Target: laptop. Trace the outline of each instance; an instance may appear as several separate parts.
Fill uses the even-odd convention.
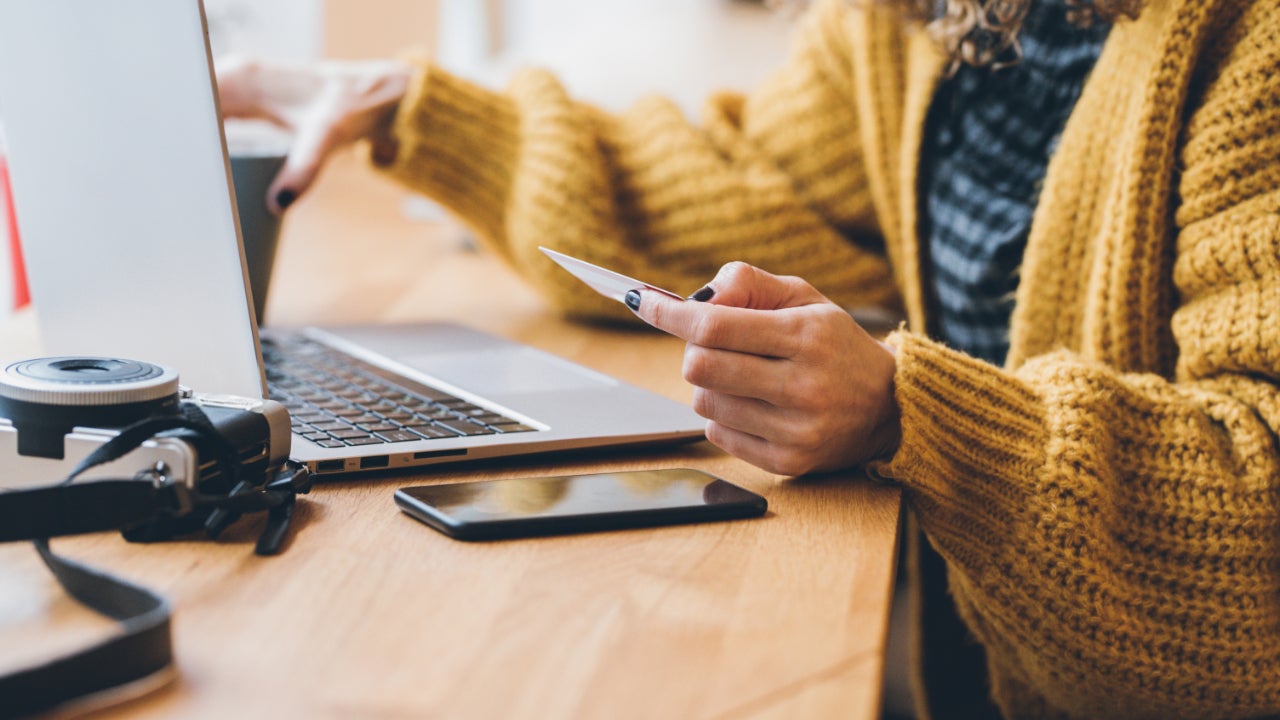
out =
[[[454,324],[310,328],[281,335],[258,328],[251,303],[202,4],[199,0],[6,0],[0,4],[0,123],[5,128],[13,190],[22,229],[27,270],[45,354],[127,357],[169,365],[196,392],[279,398],[290,406],[295,428],[291,456],[323,475],[614,445],[664,443],[700,439],[705,423],[686,406],[531,347]],[[336,378],[356,383],[346,394],[318,387]],[[301,357],[285,357],[288,345],[300,345]],[[333,420],[320,417],[323,410],[342,410]]]

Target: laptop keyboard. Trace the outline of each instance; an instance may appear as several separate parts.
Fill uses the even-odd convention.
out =
[[[535,431],[521,422],[429,386],[423,385],[330,347],[301,337],[262,341],[270,397],[284,404],[291,414],[293,433],[324,447],[329,448]]]

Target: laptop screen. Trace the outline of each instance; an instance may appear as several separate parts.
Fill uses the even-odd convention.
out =
[[[32,295],[45,354],[115,356],[161,363],[178,370],[182,383],[200,392],[262,397],[265,387],[216,98],[203,9],[199,0],[6,0],[0,4],[0,120],[8,141],[11,178]]]

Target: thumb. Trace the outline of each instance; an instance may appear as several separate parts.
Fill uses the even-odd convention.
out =
[[[774,310],[826,301],[824,296],[804,280],[793,276],[778,276],[743,262],[732,262],[723,266],[712,281],[692,295],[689,299],[720,305],[763,310]]]

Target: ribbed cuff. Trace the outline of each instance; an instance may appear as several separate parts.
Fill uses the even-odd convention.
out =
[[[418,69],[400,105],[386,141],[397,148],[389,162],[369,155],[374,165],[397,181],[440,202],[489,238],[500,238],[512,173],[511,161],[516,157],[517,131],[516,115],[507,98],[451,74],[424,60],[415,60]],[[369,145],[380,146],[383,140],[376,139]]]
[[[883,472],[899,479],[910,478],[917,470],[934,468],[936,462],[963,462],[986,471],[997,472],[1009,469],[1009,463],[1043,456],[1045,434],[1043,405],[1032,389],[1009,372],[908,331],[896,331],[885,342],[897,350],[896,394],[902,415],[903,439],[898,452]]]
[[[1006,532],[1025,503],[1028,478],[1033,477],[1044,460],[1047,440],[1043,404],[1029,386],[1008,372],[910,332],[895,331],[885,341],[897,349],[895,392],[901,415],[902,440],[892,460],[874,464],[872,471],[897,481],[913,495],[924,526],[937,541],[951,541],[951,557],[982,555],[981,543],[996,541]]]

